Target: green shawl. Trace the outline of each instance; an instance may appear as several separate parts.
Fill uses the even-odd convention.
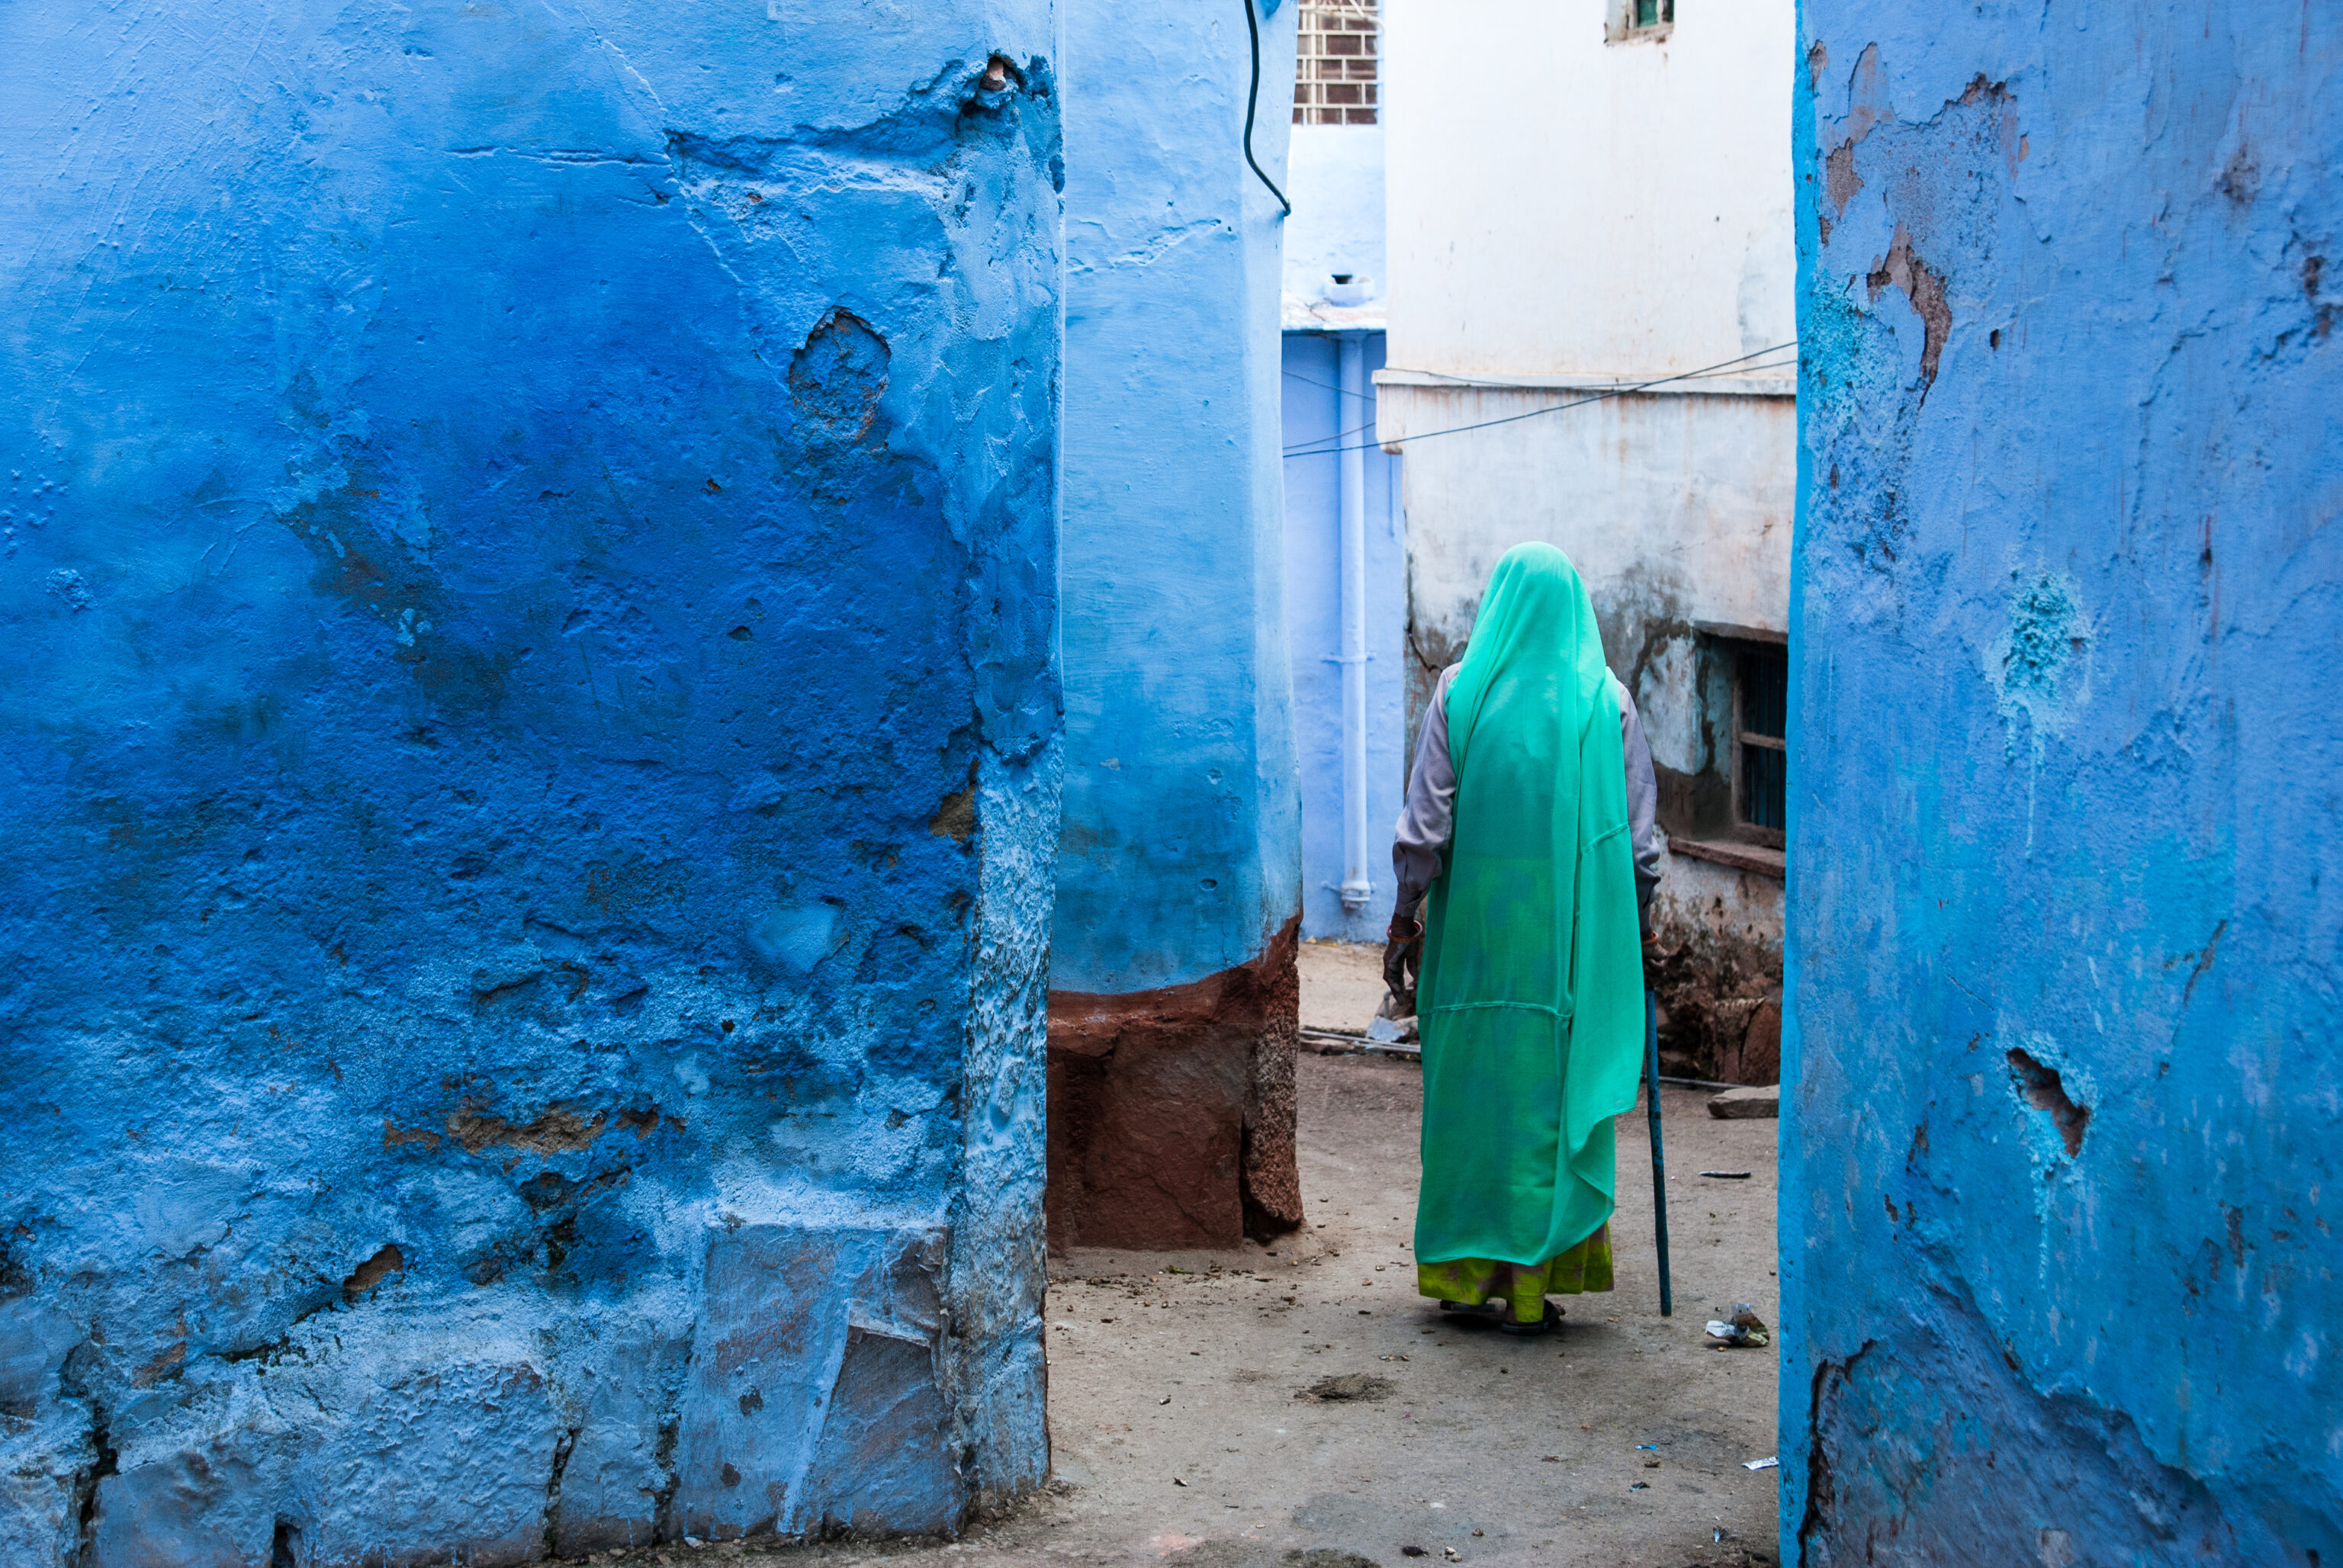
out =
[[[1615,1187],[1614,1117],[1634,1107],[1640,1074],[1644,1020],[1640,940],[1625,792],[1619,696],[1608,675],[1588,594],[1569,558],[1548,544],[1517,545],[1498,562],[1444,709],[1456,780],[1453,838],[1429,897],[1418,1002],[1423,1055],[1423,1171],[1414,1249],[1420,1263],[1472,1257],[1536,1265],[1584,1241],[1610,1218]]]

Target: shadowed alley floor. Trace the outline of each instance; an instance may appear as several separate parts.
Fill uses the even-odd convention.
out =
[[[1618,1289],[1569,1300],[1562,1332],[1528,1341],[1445,1321],[1414,1292],[1411,1252],[1421,1070],[1405,1060],[1305,1055],[1301,1063],[1301,1148],[1310,1228],[1280,1242],[1219,1252],[1140,1255],[1083,1251],[1053,1260],[1047,1311],[1055,1484],[1045,1497],[953,1543],[831,1543],[776,1554],[820,1564],[943,1560],[1000,1565],[1166,1563],[1187,1568],[1335,1568],[1459,1562],[1562,1568],[1683,1568],[1773,1562],[1776,1473],[1742,1467],[1775,1452],[1775,1352],[1704,1349],[1704,1322],[1745,1300],[1775,1322],[1775,1122],[1713,1121],[1702,1091],[1664,1091],[1675,1314],[1659,1317],[1645,1125],[1641,1111],[1619,1125]],[[1304,1013],[1354,1010],[1367,953],[1304,946]],[[613,1560],[681,1563],[742,1549],[670,1547]],[[1746,1181],[1703,1178],[1701,1171],[1750,1171]]]

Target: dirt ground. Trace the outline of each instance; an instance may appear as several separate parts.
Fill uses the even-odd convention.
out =
[[[1362,1034],[1384,994],[1381,948],[1362,944],[1307,941],[1300,945],[1297,957],[1301,971],[1300,1021],[1304,1030]]]
[[[1571,1568],[1734,1568],[1775,1562],[1776,1471],[1743,1468],[1775,1452],[1775,1351],[1704,1349],[1704,1322],[1745,1300],[1775,1322],[1775,1121],[1709,1119],[1704,1091],[1663,1091],[1675,1312],[1659,1316],[1646,1129],[1642,1111],[1621,1122],[1615,1292],[1569,1299],[1562,1332],[1529,1340],[1447,1320],[1415,1292],[1410,1255],[1422,1077],[1411,1061],[1305,1054],[1300,1064],[1301,1152],[1310,1228],[1273,1244],[1175,1255],[1078,1251],[1052,1261],[1047,1312],[1054,1482],[1047,1495],[954,1543],[830,1543],[774,1553],[804,1563],[953,1562],[1011,1567],[1164,1563],[1192,1568],[1393,1568],[1418,1562]],[[1303,1013],[1355,1010],[1343,991],[1372,956],[1304,947]],[[670,1547],[632,1560],[679,1563],[742,1550]],[[1703,1171],[1749,1171],[1745,1181],[1703,1177]]]

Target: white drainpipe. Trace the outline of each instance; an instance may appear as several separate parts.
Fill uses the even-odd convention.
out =
[[[1342,771],[1345,878],[1337,891],[1347,912],[1354,914],[1367,907],[1373,891],[1369,871],[1369,830],[1366,792],[1366,608],[1364,437],[1342,437],[1338,482],[1340,521],[1342,699],[1343,703]],[[1346,431],[1367,421],[1364,334],[1351,332],[1338,335],[1340,363],[1337,431]]]

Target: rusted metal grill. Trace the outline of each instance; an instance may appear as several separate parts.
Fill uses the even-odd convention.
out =
[[[1302,0],[1298,18],[1297,75],[1292,123],[1314,125],[1373,125],[1377,123],[1379,17],[1375,0]]]

